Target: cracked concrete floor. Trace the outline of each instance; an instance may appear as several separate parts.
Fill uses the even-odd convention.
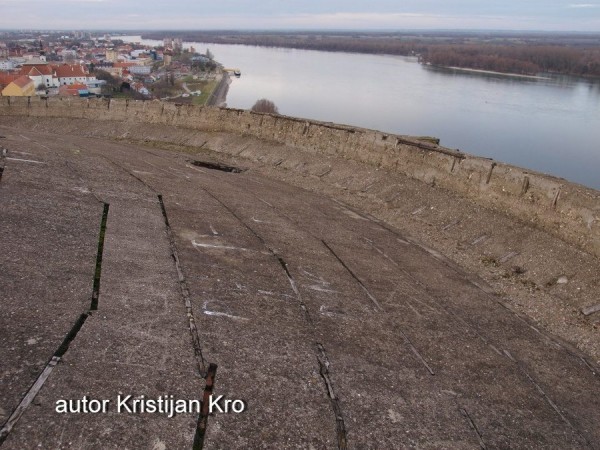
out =
[[[231,173],[191,165],[189,155],[73,136],[51,136],[18,131],[0,141],[8,150],[0,186],[0,277],[3,313],[0,317],[1,363],[0,421],[4,424],[6,448],[192,448],[199,415],[120,414],[113,408],[98,414],[57,414],[58,399],[114,399],[119,395],[202,399],[207,363],[218,364],[213,393],[246,402],[244,413],[211,413],[202,443],[209,448],[600,448],[600,379],[586,357],[509,310],[474,276],[466,274],[381,222],[338,201],[252,173]],[[98,309],[90,312],[103,205],[110,204],[102,256]],[[34,384],[82,313],[87,318],[41,386]]]

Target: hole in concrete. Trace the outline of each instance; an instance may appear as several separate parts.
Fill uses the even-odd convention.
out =
[[[245,171],[245,169],[241,169],[233,166],[223,165],[225,164],[207,162],[195,160],[192,160],[191,163],[196,166],[214,170],[218,170],[226,172],[235,173],[241,173]]]

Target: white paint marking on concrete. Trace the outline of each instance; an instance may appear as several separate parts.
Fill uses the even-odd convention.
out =
[[[230,318],[234,320],[238,320],[245,321],[249,320],[249,319],[239,316],[237,316],[221,312],[215,311],[211,311],[207,309],[208,305],[209,305],[210,301],[205,301],[203,305],[203,310],[204,314],[211,316],[226,317]]]
[[[270,203],[260,198],[259,199],[260,201],[264,203],[273,208],[273,205]]]
[[[193,247],[210,248],[226,249],[233,250],[248,251],[248,249],[244,248],[231,246],[221,245],[198,243],[194,240],[191,240]]]
[[[325,286],[329,286],[331,283],[326,281],[320,276],[313,274],[309,272],[304,269],[302,269],[302,272],[314,281],[320,284]]]
[[[259,223],[272,224],[272,222],[264,221],[257,219],[256,219],[253,217],[250,219],[256,223]]]
[[[330,293],[339,293],[339,291],[328,289],[322,287],[318,285],[312,285],[307,287],[310,289],[316,291]]]
[[[409,307],[418,317],[422,317],[422,315],[410,302],[406,302],[406,303]]]
[[[132,170],[132,172],[140,174],[149,175],[155,175],[151,172],[149,172],[134,170]]]
[[[485,234],[477,238],[471,242],[471,245],[475,245],[488,239],[489,237],[489,236]]]
[[[11,154],[12,153],[27,155],[35,155],[32,153],[19,151],[11,150]]]
[[[214,236],[215,234],[215,236],[219,235],[219,234],[212,225],[213,224],[208,225],[210,226],[210,229]]]
[[[40,164],[47,164],[46,162],[31,160],[17,158],[7,157],[6,159],[8,160],[24,162]]]
[[[245,321],[250,320],[248,319],[243,317],[231,315],[230,314],[219,312],[206,310],[205,309],[204,314],[211,316],[220,316],[230,318],[234,320],[238,320]]]
[[[23,135],[18,135],[24,139],[25,139],[29,141],[31,140],[31,139]]]
[[[328,317],[335,317],[338,315],[332,312],[328,311],[327,312],[325,305],[322,305],[319,309],[320,314],[321,314]]]
[[[274,295],[274,293],[270,291],[258,290],[257,292],[264,295],[268,295],[270,296]]]

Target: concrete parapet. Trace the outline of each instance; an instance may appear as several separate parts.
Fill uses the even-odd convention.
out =
[[[474,156],[408,137],[360,128],[276,115],[256,113],[244,110],[209,107],[200,107],[155,101],[61,98],[40,99],[36,97],[0,97],[0,115],[40,117],[84,118],[91,120],[165,124],[179,128],[209,132],[225,132],[255,137],[318,155],[342,158],[401,173],[428,183],[459,193],[484,206],[505,211],[520,220],[532,223],[600,257],[600,192],[560,178],[531,171],[485,158]],[[135,135],[135,127],[130,130]]]

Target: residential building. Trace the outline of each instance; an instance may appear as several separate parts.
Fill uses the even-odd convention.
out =
[[[138,75],[148,75],[150,74],[152,70],[152,66],[145,66],[135,65],[129,67],[129,71],[131,74]]]
[[[79,65],[72,65],[65,64],[55,67],[55,73],[58,80],[59,85],[70,85],[78,83],[84,83],[87,81],[92,81],[96,79],[96,77],[90,74],[87,69],[83,66]]]
[[[13,81],[6,86],[2,91],[2,96],[31,96],[35,95],[35,85],[33,81],[28,76],[23,75]]]
[[[47,88],[54,87],[58,87],[58,81],[55,77],[55,74],[53,68],[47,64],[24,64],[19,72],[19,76],[25,75],[29,77],[33,81],[36,88],[41,85],[45,86]]]
[[[6,60],[0,60],[0,70],[6,71],[14,69],[15,65],[13,61],[8,59]]]
[[[65,49],[58,53],[62,57],[63,61],[74,60],[77,58],[77,51],[75,50],[69,49]]]
[[[111,62],[117,62],[119,52],[113,49],[107,49],[106,52],[105,60]]]

